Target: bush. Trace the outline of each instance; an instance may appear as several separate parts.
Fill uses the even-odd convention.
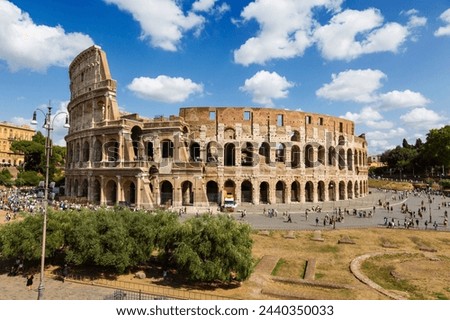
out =
[[[24,171],[18,173],[18,176],[15,182],[15,185],[19,187],[24,186],[37,186],[42,179],[43,179],[42,175],[35,171]]]
[[[12,176],[9,170],[7,169],[2,169],[4,170],[0,171],[0,185],[3,185],[9,187],[13,185]]]
[[[160,262],[166,265],[170,262],[176,269],[185,272],[188,279],[195,281],[228,281],[232,279],[243,280],[250,275],[253,264],[251,253],[252,244],[249,225],[240,224],[226,216],[214,217],[207,215],[191,219],[181,224],[175,214],[166,212],[150,213],[141,211],[133,212],[124,208],[113,211],[103,209],[96,211],[49,211],[47,224],[46,257],[49,261],[62,259],[67,263],[78,266],[96,266],[115,269],[119,273],[149,261],[154,251],[159,253]],[[40,257],[43,215],[29,215],[23,220],[0,227],[0,245],[3,257],[7,259],[20,256],[29,261],[37,261]]]

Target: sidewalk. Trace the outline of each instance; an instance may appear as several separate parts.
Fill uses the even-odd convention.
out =
[[[46,300],[103,300],[108,296],[112,296],[114,289],[79,284],[66,281],[65,283],[48,277],[44,279],[44,287],[43,298]],[[0,277],[0,300],[36,300],[38,295],[37,289],[39,284],[39,274],[36,273],[32,290],[28,290],[26,287],[26,277],[20,275],[13,277],[2,274]]]

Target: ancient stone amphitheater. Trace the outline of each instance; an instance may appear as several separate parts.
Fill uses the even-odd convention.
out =
[[[136,114],[124,114],[119,111],[116,96],[116,81],[112,79],[105,53],[99,46],[92,46],[78,55],[69,67],[71,99],[68,108],[71,126],[67,136],[66,195],[70,198],[101,205],[125,204],[139,208],[153,208],[163,206],[176,208],[189,206],[204,207],[245,203],[262,204],[318,202],[346,200],[365,196],[368,192],[367,144],[364,135],[355,136],[355,127],[352,121],[320,114],[272,108],[232,107],[197,107],[181,108],[178,115],[144,118]]]

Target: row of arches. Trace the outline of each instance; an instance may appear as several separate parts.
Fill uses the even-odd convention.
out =
[[[211,180],[206,183],[206,195],[209,204],[220,204],[223,196],[220,192],[232,195],[235,200],[236,198],[238,203],[256,203],[260,204],[269,203],[315,202],[333,201],[353,199],[361,197],[368,193],[368,185],[367,181],[339,181],[339,183],[332,181],[328,182],[322,181],[315,182],[309,181],[302,183],[298,181],[294,181],[289,184],[282,180],[277,181],[274,185],[266,181],[258,182],[253,182],[249,180],[245,180],[240,183],[240,187],[234,180],[227,180],[221,189],[216,181]],[[166,180],[161,182],[160,190],[161,204],[167,204],[172,203],[174,196],[174,187],[170,181]],[[195,203],[194,194],[192,191],[192,182],[188,181],[184,181],[181,185],[182,201],[182,205],[191,205]]]
[[[302,146],[297,143],[272,143],[264,142],[260,143],[250,142],[228,142],[222,145],[215,141],[210,141],[202,146],[199,142],[193,141],[189,143],[183,142],[182,147],[188,149],[189,161],[218,162],[220,158],[224,166],[253,166],[260,164],[284,163],[293,168],[313,168],[319,166],[337,166],[341,169],[353,170],[358,166],[368,166],[367,153],[364,149],[350,148],[339,145],[326,148],[322,145],[310,143]],[[87,140],[80,142],[68,142],[68,163],[91,161],[95,162],[106,161],[118,161],[125,156],[121,152],[121,143],[116,139],[111,139],[103,143],[97,138],[93,143]],[[155,148],[154,143],[150,141],[144,143],[139,141],[132,133],[132,153],[127,160],[144,160],[155,161],[155,155],[157,159],[173,158],[177,147],[171,139],[164,139],[159,142],[158,148]]]
[[[279,180],[275,182],[244,180],[240,182],[228,179],[221,187],[217,181],[209,180],[202,189],[207,194],[196,194],[193,182],[189,180],[182,181],[176,189],[172,181],[166,180],[161,181],[156,189],[152,183],[150,189],[157,204],[169,206],[176,204],[184,206],[198,205],[200,200],[210,205],[218,205],[222,203],[225,195],[230,195],[239,203],[265,204],[303,202],[319,202],[345,200],[358,198],[368,194],[368,186],[367,181],[321,181],[314,182],[310,181],[302,182],[297,180],[290,182]],[[130,180],[118,181],[114,179],[108,179],[102,183],[99,179],[90,180],[86,178],[82,179],[68,179],[66,189],[69,196],[87,198],[91,203],[113,205],[121,201],[131,204],[139,205],[137,193],[138,190],[135,181]]]

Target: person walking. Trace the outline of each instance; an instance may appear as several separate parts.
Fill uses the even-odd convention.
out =
[[[35,275],[31,274],[27,276],[26,286],[28,290],[32,290],[33,280],[34,280],[34,276]]]

